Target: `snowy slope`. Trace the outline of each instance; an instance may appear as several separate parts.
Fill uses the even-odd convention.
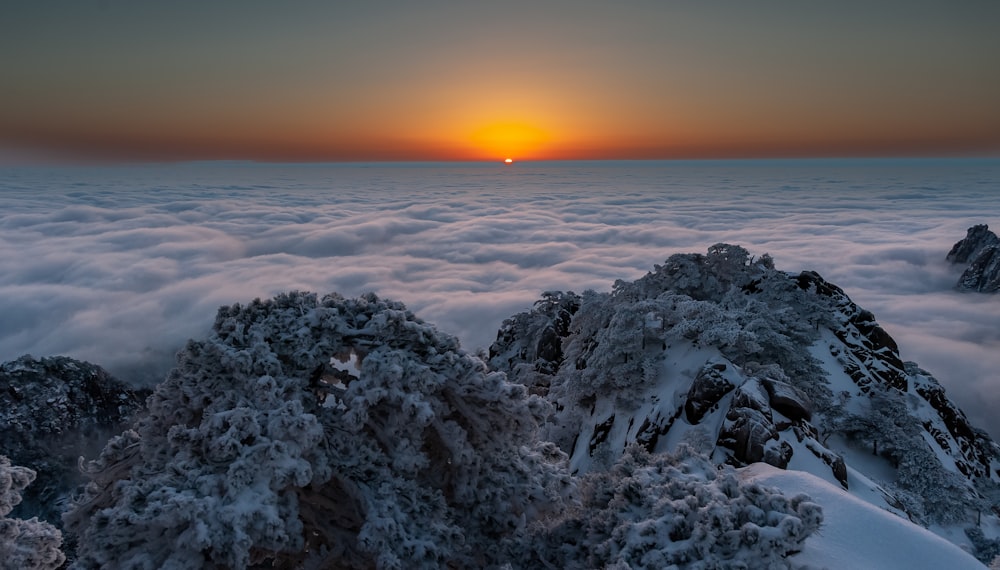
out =
[[[811,568],[850,569],[875,568],[882,570],[941,570],[982,569],[983,565],[970,554],[932,532],[891,514],[809,473],[791,470],[781,470],[762,463],[757,463],[739,470],[739,476],[742,480],[780,488],[787,494],[806,493],[815,502],[823,506],[824,523],[820,531],[807,540],[803,551],[791,558],[792,562]]]

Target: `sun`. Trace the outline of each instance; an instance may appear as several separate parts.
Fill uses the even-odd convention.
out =
[[[549,139],[549,134],[542,129],[526,123],[515,121],[499,121],[486,124],[473,130],[469,138],[470,143],[485,156],[504,157],[531,155],[535,155],[545,146]],[[506,158],[503,163],[510,164],[514,162],[513,158]]]

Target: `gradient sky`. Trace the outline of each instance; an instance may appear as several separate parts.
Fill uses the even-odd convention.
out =
[[[239,159],[270,160],[474,160],[525,159],[919,155],[1000,155],[1000,5],[998,1],[679,2],[519,1],[497,2],[392,2],[136,1],[14,1],[0,7],[0,156],[9,162],[44,157],[115,160]]]

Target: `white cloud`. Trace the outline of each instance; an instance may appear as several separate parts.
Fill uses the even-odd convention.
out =
[[[469,349],[490,344],[502,319],[531,305],[545,289],[608,290],[615,279],[635,279],[675,252],[702,252],[715,242],[738,243],[757,255],[768,252],[785,271],[816,270],[873,313],[899,342],[904,359],[915,360],[939,378],[951,394],[977,422],[1000,436],[1000,421],[989,413],[1000,401],[1000,298],[953,292],[959,271],[943,262],[948,249],[975,223],[1000,223],[1000,161],[674,163],[494,167],[201,165],[99,168],[4,168],[0,173],[0,361],[24,354],[66,354],[96,362],[125,377],[157,379],[186,338],[205,336],[218,306],[296,289],[357,295],[368,290],[404,301],[420,316],[459,336]]]

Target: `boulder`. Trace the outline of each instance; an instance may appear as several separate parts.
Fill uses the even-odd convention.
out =
[[[750,378],[738,388],[734,395],[731,408],[750,408],[762,413],[767,417],[768,421],[772,421],[770,398],[766,390],[762,385],[759,379],[755,378]]]
[[[786,383],[771,379],[762,379],[761,383],[768,394],[770,407],[793,421],[809,421],[812,417],[812,404],[806,395],[800,390]]]
[[[717,443],[721,446],[730,449],[733,453],[733,458],[741,464],[747,464],[763,461],[768,443],[778,437],[777,431],[769,418],[759,411],[749,408],[731,408],[727,414]]]
[[[734,384],[724,377],[723,373],[727,370],[727,364],[720,362],[708,362],[699,372],[695,378],[688,392],[684,408],[686,417],[689,423],[696,424],[727,394],[735,388]]]

